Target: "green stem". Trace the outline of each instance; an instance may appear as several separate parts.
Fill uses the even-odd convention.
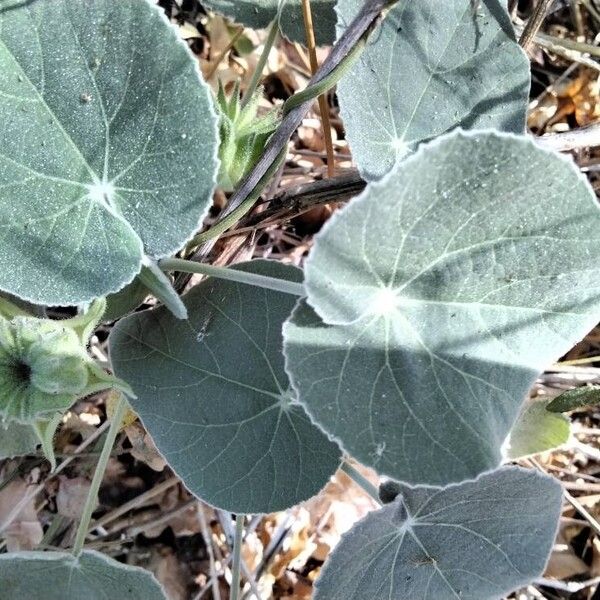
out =
[[[259,183],[254,189],[237,208],[206,231],[199,234],[189,243],[188,248],[194,248],[218,237],[234,225],[250,211],[258,199],[271,178],[277,172],[287,153],[287,148],[285,148],[271,165]]]
[[[98,493],[112,450],[115,441],[119,431],[128,406],[125,396],[121,394],[120,399],[117,405],[110,424],[102,450],[86,500],[77,532],[72,552],[75,557],[79,556],[83,549],[90,522],[97,503]]]
[[[303,284],[248,272],[225,267],[219,267],[182,259],[173,258],[160,260],[159,267],[166,271],[176,271],[186,273],[191,273],[205,275],[272,290],[300,297],[304,297],[305,293]]]
[[[382,504],[377,487],[375,486],[369,481],[356,469],[347,461],[345,459],[340,468],[347,475],[360,487],[380,505]]]
[[[233,550],[232,579],[230,590],[230,600],[238,600],[240,592],[241,553],[243,541],[244,525],[244,515],[236,515],[236,521],[235,536]]]
[[[284,115],[288,114],[290,111],[306,102],[316,99],[330,90],[349,72],[366,47],[367,37],[363,36],[349,51],[342,61],[326,76],[318,82],[291,96],[285,103],[283,107],[283,111]]]
[[[278,38],[279,28],[278,18],[275,18],[271,23],[269,27],[268,35],[261,54],[248,87],[244,94],[241,104],[243,109],[253,96],[258,86],[261,79],[271,50],[275,44]]]

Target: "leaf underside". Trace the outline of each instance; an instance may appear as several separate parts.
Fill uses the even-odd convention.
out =
[[[569,419],[560,414],[549,412],[547,408],[549,404],[548,400],[535,399],[526,403],[513,428],[507,441],[506,454],[509,459],[517,459],[557,448],[568,442],[571,430]]]
[[[417,2],[399,2],[391,9],[379,30],[374,33],[366,50],[349,74],[340,81],[338,95],[349,142],[355,159],[364,178],[371,180],[380,179],[398,161],[414,150],[419,142],[430,139],[458,126],[467,129],[493,128],[516,133],[524,133],[530,80],[529,60],[515,41],[511,22],[503,2],[496,0],[480,2],[476,12],[472,0],[421,0]],[[362,0],[345,0],[337,5],[340,32],[363,5]]]
[[[22,456],[35,453],[40,442],[32,426],[28,424],[21,424],[16,422],[0,423],[0,459]]]
[[[256,29],[266,28],[277,15],[279,5],[282,0],[200,0],[204,6],[248,27]],[[310,4],[313,17],[313,23],[317,45],[331,45],[335,39],[336,14],[334,9],[336,0],[311,0]],[[294,41],[306,44],[306,34],[302,10],[302,0],[284,0],[280,17],[280,26],[284,35]]]
[[[346,533],[327,561],[316,584],[315,600],[411,599],[430,600],[494,600],[505,597],[505,593],[531,581],[542,573],[554,539],[561,506],[561,487],[552,478],[519,468],[507,468],[483,475],[479,479],[443,489],[400,486],[401,494],[395,501],[371,513]]]
[[[2,600],[106,600],[107,598],[129,600],[167,600],[160,585],[149,571],[124,565],[106,556],[93,551],[85,551],[77,558],[64,552],[24,552],[0,555],[0,586]]]
[[[119,322],[111,334],[111,360],[116,373],[131,384],[137,396],[131,403],[165,459],[192,492],[210,504],[235,513],[266,513],[290,507],[316,494],[335,471],[340,461],[340,450],[310,421],[303,408],[294,402],[283,366],[281,327],[294,305],[294,296],[226,281],[209,279],[192,289],[184,298],[190,320],[181,323],[163,308],[135,314]],[[235,266],[243,270],[295,281],[302,281],[301,270],[264,260]]]
[[[443,485],[472,478],[499,465],[503,443],[537,374],[571,347],[597,323],[600,310],[600,211],[590,187],[568,160],[537,148],[528,138],[489,132],[470,134],[455,132],[427,145],[335,215],[318,234],[305,271],[308,301],[300,304],[284,328],[286,367],[300,400],[314,420],[358,460],[395,479],[418,484]]]
[[[139,272],[143,253],[159,258],[175,252],[191,237],[210,205],[216,169],[216,121],[208,88],[201,80],[196,61],[158,9],[145,0],[114,2],[107,0],[7,0],[0,9],[0,237],[0,288],[33,302],[47,305],[80,303],[119,290]]]

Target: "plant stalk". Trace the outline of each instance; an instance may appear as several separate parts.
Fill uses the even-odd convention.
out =
[[[250,211],[260,196],[270,179],[276,172],[285,159],[287,152],[287,148],[285,148],[269,168],[255,189],[250,192],[245,200],[233,211],[221,219],[206,231],[196,235],[187,247],[194,248],[210,241],[218,237],[234,225]]]
[[[322,94],[318,98],[319,109],[320,113],[325,145],[327,156],[327,170],[329,179],[335,175],[335,158],[334,154],[328,103],[326,94]],[[310,0],[302,0],[303,15],[306,33],[306,37],[312,76],[318,71],[318,64],[316,52],[316,44]]]
[[[252,97],[257,89],[263,74],[271,50],[274,46],[279,36],[279,24],[277,16],[270,24],[267,38],[265,41],[264,46],[248,87],[244,94],[241,103],[242,108],[245,107],[248,102]]]
[[[122,422],[127,410],[128,404],[125,396],[121,394],[110,424],[102,450],[86,500],[76,535],[72,553],[76,557],[80,555],[83,549],[88,530],[97,502],[99,489],[104,476],[114,443],[119,432]]]
[[[241,553],[243,541],[244,525],[244,515],[236,515],[236,519],[235,536],[233,550],[232,579],[230,591],[230,600],[238,600],[240,593],[240,582],[241,560]]]
[[[527,51],[534,40],[536,33],[537,33],[546,17],[548,11],[553,0],[539,0],[534,10],[527,23],[519,40],[519,43],[524,50]]]
[[[368,38],[388,8],[395,3],[390,0],[372,0],[367,2],[336,44],[311,81],[308,88],[299,94],[296,94],[286,102],[286,113],[280,125],[268,142],[262,155],[255,167],[246,175],[230,199],[221,216],[221,221],[238,209],[246,200],[250,194],[255,193],[262,179],[266,186],[265,175],[286,147],[291,136],[300,124],[312,105],[312,99],[317,97],[334,85],[347,69],[337,70],[340,64],[344,63],[348,55],[352,61],[357,58],[356,45],[362,52]],[[198,257],[203,253],[197,252]]]
[[[166,271],[174,271],[198,274],[255,286],[300,297],[304,297],[305,293],[303,284],[276,278],[225,267],[219,267],[182,259],[173,258],[161,260],[159,264],[162,269]]]
[[[369,481],[354,467],[346,460],[344,460],[340,468],[344,473],[370,496],[373,498],[378,505],[382,504],[377,488]]]

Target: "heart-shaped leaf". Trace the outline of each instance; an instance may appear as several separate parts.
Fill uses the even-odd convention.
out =
[[[108,557],[93,551],[85,551],[78,557],[62,552],[24,552],[0,555],[0,588],[3,600],[104,600],[108,598],[128,600],[167,600],[160,585],[149,571],[119,563]]]
[[[315,600],[412,599],[435,600],[497,600],[513,589],[530,582],[542,573],[553,543],[561,507],[561,487],[555,480],[532,471],[516,468],[507,468],[483,475],[478,479],[442,489],[438,488],[399,486],[401,495],[391,503],[371,513],[346,533],[328,560],[316,584]]]
[[[530,80],[529,60],[515,41],[512,26],[503,0],[485,0],[476,6],[472,0],[421,0],[398,2],[391,10],[358,62],[339,84],[339,96],[344,122],[355,159],[364,178],[379,179],[399,160],[414,150],[419,142],[435,137],[459,125],[465,129],[492,128],[519,133],[524,132]],[[362,0],[345,0],[337,5],[340,28],[348,24],[363,4]]]
[[[340,461],[340,450],[310,421],[303,408],[295,403],[283,365],[281,327],[294,305],[294,296],[227,281],[210,279],[193,288],[184,298],[190,320],[181,323],[163,308],[135,314],[119,322],[111,334],[111,361],[116,372],[131,384],[138,397],[130,402],[166,460],[192,492],[211,504],[236,513],[266,513],[290,507],[316,494],[335,471]],[[235,266],[242,270],[299,282],[303,279],[301,270],[262,260]]]
[[[201,81],[196,61],[157,7],[145,0],[115,2],[108,0],[7,0],[0,6],[0,231],[0,288],[38,304],[75,304],[119,290],[140,271],[143,254],[161,258],[176,251],[192,236],[210,203],[216,171],[216,118],[207,86]]]
[[[453,132],[422,148],[381,182],[370,185],[364,193],[335,215],[318,236],[306,266],[307,303],[301,303],[284,329],[287,368],[300,399],[314,419],[356,459],[393,478],[418,484],[442,485],[471,478],[500,464],[502,445],[537,374],[587,333],[600,318],[600,209],[590,186],[567,159],[538,148],[529,138],[490,132]]]
[[[306,40],[306,35],[303,17],[301,0],[200,0],[204,6],[248,27],[256,29],[265,28],[277,15],[281,4],[281,10],[279,18],[281,30],[288,39],[305,44]],[[336,14],[334,9],[336,0],[311,0],[311,8],[313,15],[313,22],[317,44],[326,45],[332,44],[335,39]]]

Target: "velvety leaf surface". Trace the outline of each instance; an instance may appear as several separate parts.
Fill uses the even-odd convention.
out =
[[[579,409],[588,406],[592,406],[600,404],[600,386],[584,386],[564,392],[552,400],[548,406],[548,410],[555,413],[560,412],[567,412]]]
[[[204,6],[248,27],[256,29],[266,28],[276,16],[281,0],[200,0]],[[328,45],[333,43],[335,36],[336,15],[334,9],[336,0],[311,0],[311,7],[317,43],[321,45]],[[304,44],[306,39],[301,0],[283,0],[280,18],[280,26],[285,36],[293,40]]]
[[[70,554],[61,552],[24,552],[0,555],[0,586],[2,600],[103,600],[109,599],[138,600],[167,600],[162,588],[149,571],[124,565],[106,556],[93,551],[85,551],[77,558]]]
[[[423,148],[335,215],[317,236],[305,270],[308,303],[301,303],[284,329],[287,368],[300,399],[314,419],[356,459],[393,478],[418,484],[443,485],[468,479],[499,465],[502,445],[537,374],[591,330],[600,317],[600,209],[590,187],[568,160],[540,149],[528,138],[489,132],[469,134],[456,131]]]
[[[515,424],[507,441],[506,454],[509,459],[516,459],[556,448],[568,442],[571,430],[569,419],[560,414],[556,414],[548,411],[546,406],[550,403],[546,400],[532,400],[526,404]]]
[[[143,253],[158,258],[175,252],[191,237],[211,202],[216,166],[216,120],[207,86],[201,82],[196,61],[157,7],[144,0],[115,2],[108,0],[7,0],[0,6],[0,288],[39,304],[75,304],[119,290],[139,272]]]
[[[267,513],[292,506],[318,493],[339,465],[340,451],[309,419],[303,408],[295,403],[283,365],[281,327],[293,308],[294,296],[236,283],[210,279],[192,289],[184,298],[190,320],[181,323],[163,308],[133,315],[119,322],[111,335],[111,360],[116,372],[130,383],[138,397],[130,402],[166,460],[192,492],[211,504],[235,513]],[[302,273],[297,269],[269,261],[255,261],[235,267],[279,278],[302,281]]]
[[[40,442],[32,426],[28,424],[22,424],[15,422],[10,422],[4,423],[0,422],[0,459],[15,457],[35,453],[36,449]]]
[[[506,468],[484,475],[477,480],[441,489],[437,488],[401,486],[401,495],[395,501],[371,513],[346,533],[326,563],[316,584],[315,600],[411,599],[432,600],[496,600],[504,597],[507,592],[531,581],[542,573],[553,543],[561,507],[561,487],[553,478],[519,468]]]
[[[435,137],[459,125],[465,129],[492,128],[519,133],[524,132],[530,80],[529,60],[515,41],[511,23],[503,0],[487,0],[479,2],[476,11],[471,0],[421,0],[417,2],[398,2],[391,10],[378,31],[374,32],[368,47],[357,63],[339,85],[339,97],[344,121],[354,157],[363,176],[368,179],[380,179],[397,161],[413,151],[419,142]],[[337,4],[340,31],[348,24],[362,5],[362,0],[345,0]]]

